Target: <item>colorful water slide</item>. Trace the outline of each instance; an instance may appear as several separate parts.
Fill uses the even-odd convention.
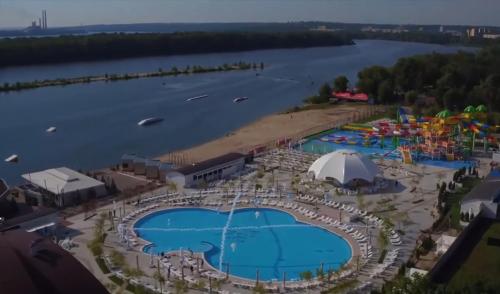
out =
[[[359,131],[368,132],[372,132],[373,130],[373,129],[370,125],[364,124],[348,124],[342,127],[342,129],[346,130]]]
[[[412,115],[407,113],[406,112],[401,106],[398,110],[399,118],[400,116],[401,123],[406,124],[413,124],[417,122],[416,118]]]
[[[411,149],[408,147],[400,147],[400,151],[402,156],[402,159],[403,163],[408,164],[412,164],[413,161],[412,160]]]

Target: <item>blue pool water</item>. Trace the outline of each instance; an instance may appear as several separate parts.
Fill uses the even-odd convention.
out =
[[[387,137],[384,139],[383,148],[381,145],[380,139],[370,139],[370,145],[365,146],[363,137],[360,136],[361,132],[340,130],[332,130],[322,133],[321,135],[312,137],[303,144],[297,147],[301,150],[312,153],[323,154],[335,151],[335,150],[344,149],[352,150],[365,155],[377,157],[383,156],[387,159],[400,159],[400,155],[399,151],[395,150],[392,141],[392,137]],[[470,161],[463,161],[459,160],[451,161],[431,159],[421,156],[418,160],[419,164],[431,165],[433,166],[454,169],[459,169],[459,168],[472,166],[475,164]],[[357,144],[352,145],[344,142],[340,143],[336,143],[334,140],[340,137],[346,137],[346,141],[357,142]],[[405,143],[404,139],[400,139],[400,145]],[[331,141],[323,141],[322,138],[327,138]]]
[[[224,265],[229,264],[230,274],[247,279],[255,279],[259,270],[259,279],[264,280],[282,279],[284,271],[288,280],[299,279],[300,273],[309,270],[314,273],[322,262],[325,270],[329,268],[337,269],[343,263],[349,261],[352,255],[350,245],[341,237],[324,229],[299,222],[291,215],[279,210],[259,208],[235,210],[226,238],[223,261]],[[147,216],[137,222],[134,227],[135,231],[144,239],[154,244],[144,250],[154,253],[183,250],[191,250],[197,252],[204,252],[205,258],[213,267],[218,268],[221,251],[220,246],[222,230],[226,223],[229,213],[206,209],[190,208],[182,208],[158,212]]]

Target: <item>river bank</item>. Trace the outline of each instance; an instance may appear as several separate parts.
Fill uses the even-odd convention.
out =
[[[198,162],[228,153],[233,152],[247,153],[255,149],[267,148],[275,146],[279,143],[289,139],[293,142],[296,142],[303,138],[313,134],[351,122],[369,117],[379,111],[383,111],[383,107],[363,104],[346,104],[342,105],[334,105],[321,109],[314,109],[291,113],[278,113],[266,116],[244,126],[217,139],[179,151],[162,155],[157,158],[163,161],[169,161],[175,158],[181,157],[188,163]]]

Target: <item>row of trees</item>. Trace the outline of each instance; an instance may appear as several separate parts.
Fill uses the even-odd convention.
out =
[[[74,84],[97,82],[112,82],[122,80],[137,79],[141,78],[158,77],[184,75],[214,72],[221,72],[237,70],[247,70],[251,69],[255,70],[259,69],[264,70],[264,64],[262,61],[259,66],[257,63],[246,63],[241,61],[230,64],[226,63],[219,66],[200,66],[196,65],[191,67],[179,68],[174,66],[169,70],[165,70],[161,68],[154,72],[115,74],[106,74],[98,76],[89,76],[70,78],[64,78],[41,80],[36,80],[28,82],[22,82],[10,83],[6,82],[2,85],[0,85],[0,92],[17,91],[42,87],[59,86]]]
[[[389,294],[399,293],[403,294],[422,294],[427,293],[440,294],[455,293],[453,294],[491,293],[498,293],[497,289],[493,288],[482,281],[472,283],[461,289],[450,289],[448,285],[440,284],[436,284],[431,281],[428,276],[423,276],[419,274],[415,274],[411,277],[405,277],[404,271],[391,281],[385,283],[380,291],[372,291],[372,293]]]
[[[324,83],[319,89],[318,94],[307,97],[303,102],[311,104],[316,104],[327,103],[332,95],[332,91],[339,92],[344,92],[348,89],[349,81],[346,76],[341,75],[336,78],[333,82],[331,87],[328,83]]]
[[[461,110],[467,105],[474,105],[485,104],[491,111],[500,111],[500,46],[492,46],[483,48],[475,53],[461,52],[450,54],[442,54],[436,53],[400,58],[393,67],[375,66],[368,67],[358,72],[358,80],[355,85],[359,91],[368,94],[376,103],[385,104],[405,104],[413,107],[416,114],[434,114],[443,108],[447,108],[451,110]],[[331,85],[327,83],[323,84],[316,95],[306,98],[304,102],[315,104],[328,102],[332,91],[341,92],[347,90],[349,86],[349,80],[344,76],[338,76]],[[494,120],[489,123],[500,123]]]
[[[181,32],[169,34],[100,34],[84,36],[67,36],[39,38],[24,38],[0,39],[0,67],[5,66],[93,60],[104,60],[116,58],[162,55],[177,55],[219,52],[232,52],[261,49],[314,47],[323,46],[333,46],[353,44],[352,40],[347,34],[324,32],[298,32],[264,33],[240,32]]]
[[[485,104],[491,110],[500,111],[500,46],[483,48],[476,53],[459,52],[454,54],[440,54],[436,53],[403,58],[399,59],[393,67],[373,66],[364,69],[358,73],[358,81],[357,86],[359,90],[366,93],[375,98],[375,102],[387,104],[396,102],[412,105],[418,110],[425,106],[426,100],[419,100],[420,96],[433,97],[437,108],[446,108],[454,110],[462,109],[467,105]]]

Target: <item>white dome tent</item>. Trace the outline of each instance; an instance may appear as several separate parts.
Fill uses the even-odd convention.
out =
[[[308,172],[314,174],[315,179],[322,180],[331,180],[333,179],[341,185],[347,185],[354,180],[363,180],[372,183],[379,172],[378,166],[365,156],[351,150],[338,150],[336,151],[325,155],[316,160],[309,168]]]

